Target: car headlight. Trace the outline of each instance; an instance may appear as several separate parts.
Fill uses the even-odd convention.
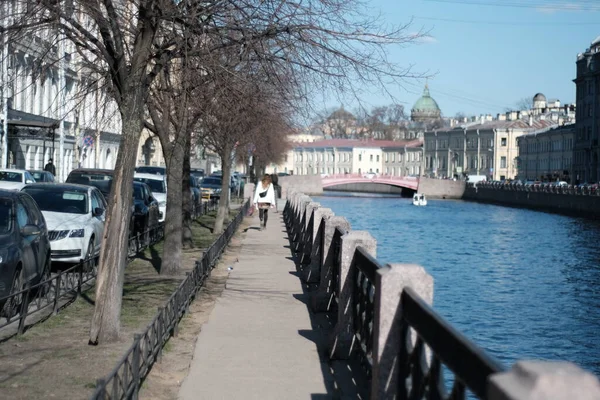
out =
[[[0,265],[8,260],[8,250],[6,249],[0,249]]]
[[[84,237],[85,231],[84,229],[78,229],[74,230],[71,230],[69,237]]]
[[[161,201],[158,203],[159,207],[165,207],[166,205],[166,201]]]

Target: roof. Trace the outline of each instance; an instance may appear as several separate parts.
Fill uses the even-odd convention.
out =
[[[388,148],[392,147],[396,148],[403,147],[417,147],[421,145],[421,140],[415,140],[394,141],[388,140],[369,140],[347,139],[328,139],[324,140],[320,140],[312,142],[305,142],[295,143],[294,148]]]
[[[431,97],[427,84],[424,89],[423,94],[417,101],[414,105],[411,111],[432,111],[436,112],[441,110],[440,109],[436,101]]]
[[[105,169],[85,168],[79,168],[71,171],[72,174],[72,172],[89,173],[99,173],[110,174],[114,174],[114,170],[109,169]]]
[[[538,93],[534,96],[533,100],[536,101],[546,101],[546,99],[545,95],[541,93]]]
[[[93,188],[92,186],[72,183],[61,183],[41,182],[37,182],[35,183],[28,184],[24,187],[26,188],[33,187],[43,187],[45,188],[50,187],[54,187],[68,189],[74,189],[87,190]]]
[[[153,180],[157,180],[164,181],[166,176],[162,175],[147,173],[137,173],[137,171],[134,175],[134,178],[140,178]]]
[[[566,125],[554,127],[549,129],[537,130],[533,132],[528,133],[524,135],[520,136],[516,139],[523,138],[534,137],[541,134],[545,134],[552,135],[550,134],[560,133],[563,131],[572,131],[574,132],[575,127],[575,123],[571,123]]]
[[[501,121],[497,120],[481,123],[477,123],[473,125],[468,126],[467,130],[486,129],[511,129],[532,130],[548,128],[556,124],[556,122],[549,120],[543,120],[534,118],[530,127],[528,119],[511,120],[507,120]]]

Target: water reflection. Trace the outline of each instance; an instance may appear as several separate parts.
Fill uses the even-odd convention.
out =
[[[381,261],[416,263],[423,265],[435,279],[435,309],[454,325],[507,365],[511,365],[516,359],[560,359],[572,361],[600,375],[600,338],[600,295],[597,288],[600,283],[600,223],[593,221],[521,209],[449,200],[430,200],[427,207],[414,207],[409,199],[384,196],[348,196],[344,194],[331,195],[314,199],[349,220],[353,229],[368,230],[378,241],[378,257]]]

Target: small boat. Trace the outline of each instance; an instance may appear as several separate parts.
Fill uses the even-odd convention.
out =
[[[427,205],[427,201],[425,195],[423,194],[415,193],[413,196],[413,205],[418,206],[425,206]]]

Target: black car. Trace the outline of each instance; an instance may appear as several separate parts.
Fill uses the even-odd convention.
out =
[[[23,296],[14,296],[9,299],[5,298],[24,290],[28,285],[34,285],[50,277],[50,244],[46,222],[35,201],[27,193],[11,191],[0,190],[0,299],[1,315],[10,318],[18,313]]]
[[[140,173],[144,173],[160,175],[166,175],[166,168],[164,167],[152,166],[139,166],[135,168],[135,172]]]
[[[153,196],[149,186],[144,183],[134,181],[134,197],[134,208],[133,212],[134,220],[134,234],[140,234],[146,232],[157,225],[159,221],[159,208],[157,200]]]
[[[148,185],[135,181],[133,183],[133,202],[129,230],[130,236],[141,234],[147,231],[158,224],[159,218],[158,202],[154,198]],[[112,179],[110,180],[91,180],[86,184],[98,188],[108,202],[112,186]]]
[[[53,174],[50,172],[42,170],[29,170],[30,174],[33,176],[36,182],[55,182],[55,178]]]
[[[114,170],[102,169],[96,169],[80,168],[74,170],[70,172],[65,182],[66,183],[72,183],[88,185],[90,184],[90,181],[112,180],[114,174]]]
[[[197,168],[194,168],[190,169],[190,175],[194,176],[194,177],[202,179],[205,175],[205,173],[204,169]]]

